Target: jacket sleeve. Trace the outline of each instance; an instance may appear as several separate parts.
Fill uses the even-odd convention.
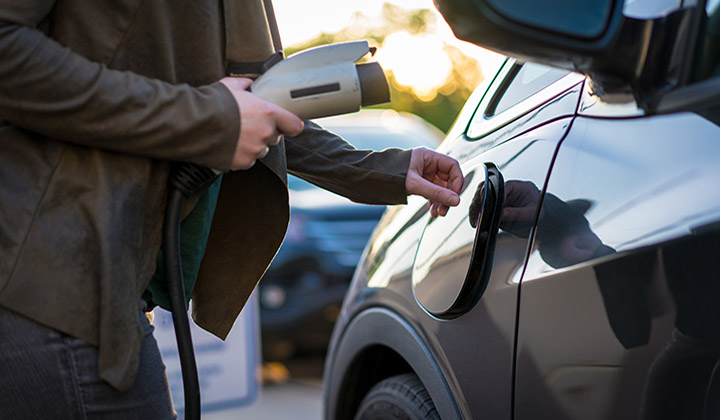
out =
[[[200,87],[175,85],[128,72],[114,70],[101,63],[93,62],[58,43],[36,28],[54,6],[55,0],[0,0],[0,119],[23,128],[55,139],[107,150],[166,160],[189,161],[223,170],[229,167],[236,144],[240,124],[238,108],[230,92],[220,82]]]
[[[389,148],[382,151],[359,150],[334,133],[325,130],[314,122],[306,121],[304,131],[298,136],[284,138],[287,156],[288,172],[326,189],[358,202],[370,204],[405,204],[407,197],[405,180],[409,166],[411,151],[394,148]]]

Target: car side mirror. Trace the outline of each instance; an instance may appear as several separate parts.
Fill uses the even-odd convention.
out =
[[[436,6],[445,18],[457,37],[484,47],[527,61],[537,61],[573,70],[590,65],[588,59],[604,57],[615,45],[620,31],[626,20],[622,13],[623,1],[618,0],[435,0]]]
[[[593,93],[609,101],[635,99],[640,107],[651,113],[656,105],[658,95],[687,82],[686,67],[682,64],[690,61],[692,49],[687,46],[697,31],[698,6],[686,7],[656,19],[635,19],[623,15],[624,0],[434,0],[436,5],[458,38],[524,61],[536,62],[585,74],[592,80]]]
[[[571,0],[487,0],[487,14],[495,13],[497,19],[504,19],[510,22],[516,22],[544,32],[557,33],[580,39],[593,39],[602,36],[610,23],[615,4],[623,2],[611,0],[585,0],[581,1]],[[479,7],[483,7],[481,2],[475,2]]]

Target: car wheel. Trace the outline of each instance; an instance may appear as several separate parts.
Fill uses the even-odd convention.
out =
[[[395,376],[386,379],[373,386],[361,403],[354,420],[428,420],[441,419],[426,389],[414,373],[408,373]]]

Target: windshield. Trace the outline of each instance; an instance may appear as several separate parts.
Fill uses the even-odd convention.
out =
[[[433,139],[424,138],[421,134],[416,133],[384,131],[380,132],[366,128],[360,127],[356,128],[347,128],[335,131],[346,140],[358,149],[381,150],[388,148],[397,148],[408,149],[420,146],[423,146],[434,149],[439,144]],[[334,131],[331,127],[330,131]]]
[[[288,174],[288,189],[296,191],[303,191],[308,190],[313,188],[317,188],[312,184],[291,174]]]

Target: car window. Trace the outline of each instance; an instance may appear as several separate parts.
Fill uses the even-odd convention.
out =
[[[704,27],[704,34],[701,34],[700,39],[701,46],[699,50],[699,58],[695,72],[695,76],[696,80],[703,80],[714,77],[720,76],[720,0],[709,0],[706,5],[706,21]]]
[[[584,75],[533,63],[520,63],[508,60],[498,72],[485,96],[480,101],[466,129],[465,135],[468,140],[473,141],[481,139],[486,135],[508,124],[565,92],[585,80]]]
[[[498,99],[496,99],[495,106],[491,105],[486,113],[489,116],[499,114],[516,104],[521,102],[566,75],[567,71],[532,63],[526,63],[519,68],[507,87]]]

